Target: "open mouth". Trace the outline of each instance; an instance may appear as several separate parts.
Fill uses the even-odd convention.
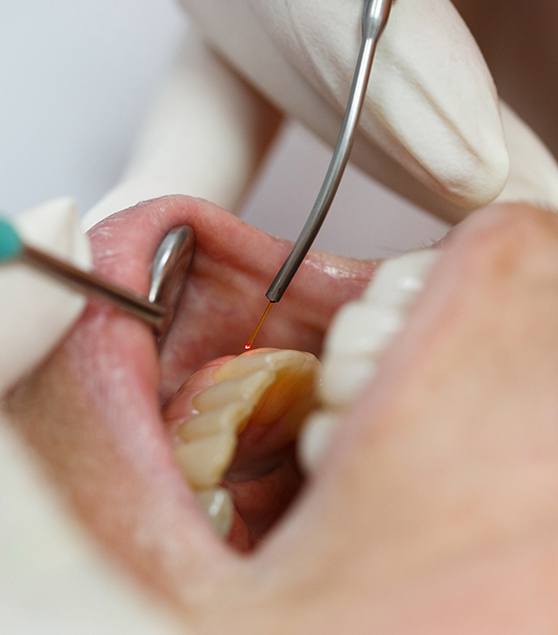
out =
[[[276,306],[258,341],[259,349],[240,355],[243,345],[265,303],[264,292],[290,245],[260,232],[207,202],[172,196],[143,204],[109,218],[90,233],[97,269],[119,283],[146,292],[150,259],[163,235],[177,224],[192,225],[197,239],[196,254],[174,322],[161,352],[148,328],[104,304],[92,302],[79,323],[51,360],[13,395],[10,405],[30,444],[35,447],[85,523],[140,576],[175,597],[184,574],[207,580],[219,553],[222,561],[237,558],[224,542],[240,551],[252,551],[285,513],[317,463],[324,426],[330,426],[373,372],[373,353],[385,346],[400,324],[401,309],[417,291],[416,278],[389,267],[365,304],[349,303],[362,295],[379,263],[314,253],[307,259],[282,302]],[[319,370],[324,338],[335,312],[347,303],[327,343],[325,371]],[[414,256],[411,269],[425,271],[432,257]],[[365,321],[379,325],[371,331],[362,328]]]

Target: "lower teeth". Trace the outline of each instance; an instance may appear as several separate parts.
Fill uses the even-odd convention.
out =
[[[229,492],[219,487],[235,456],[239,434],[247,427],[258,432],[264,438],[267,430],[276,433],[275,443],[286,445],[294,441],[305,418],[315,405],[314,390],[320,362],[313,355],[296,351],[262,350],[247,353],[225,363],[213,372],[214,384],[194,395],[191,401],[195,409],[193,416],[177,428],[175,443],[175,459],[189,485],[196,491],[199,501],[219,535],[226,536],[230,530],[233,517],[233,505]],[[261,447],[256,447],[254,452],[263,451]]]
[[[219,537],[226,538],[230,531],[233,521],[234,509],[230,494],[224,488],[219,488],[198,492],[197,498],[200,505],[205,511]]]
[[[328,448],[332,434],[338,422],[338,417],[333,413],[326,411],[318,411],[310,416],[305,424],[298,442],[298,457],[301,465],[307,473],[313,473],[321,461]]]

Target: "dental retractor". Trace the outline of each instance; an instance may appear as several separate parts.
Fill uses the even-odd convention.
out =
[[[151,282],[148,297],[114,284],[93,272],[80,269],[71,263],[24,242],[16,229],[7,219],[0,217],[0,264],[18,260],[35,268],[63,283],[87,295],[93,294],[103,298],[124,311],[145,322],[157,332],[159,336],[163,336],[172,320],[176,304],[180,296],[187,271],[193,256],[195,241],[193,229],[188,226],[180,226],[173,229],[166,235],[156,251],[151,268]]]

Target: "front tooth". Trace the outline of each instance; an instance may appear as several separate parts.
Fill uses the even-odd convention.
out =
[[[236,446],[236,434],[228,432],[195,440],[191,442],[179,444],[175,449],[175,458],[187,481],[196,489],[210,489],[220,482],[224,473],[232,460]]]
[[[310,471],[315,468],[325,444],[324,440],[331,433],[337,414],[344,408],[350,405],[376,373],[379,356],[402,328],[410,307],[422,289],[439,253],[435,249],[416,251],[388,261],[380,267],[371,283],[359,301],[347,304],[337,314],[330,329],[325,345],[325,357],[319,385],[319,396],[326,410],[309,419],[303,429],[299,449],[303,466]]]
[[[261,370],[247,377],[236,379],[231,379],[217,383],[194,397],[192,401],[195,408],[200,412],[205,412],[229,405],[228,404],[242,400],[249,401],[257,401],[265,391],[273,382],[275,377],[273,372],[266,370]]]
[[[305,425],[298,444],[299,459],[302,466],[306,472],[313,473],[317,467],[330,445],[331,439],[337,423],[337,416],[330,412],[323,411],[319,411],[310,416]]]
[[[325,347],[326,353],[322,373],[321,397],[327,405],[338,408],[351,402],[362,388],[373,376],[378,358],[402,328],[411,305],[421,291],[438,255],[437,251],[432,249],[415,252],[384,262],[360,300],[346,305],[339,311],[329,332]]]
[[[423,288],[427,277],[436,260],[438,253],[434,248],[409,253],[397,258],[385,261],[378,270],[372,282],[363,295],[363,299],[367,302],[387,307],[393,307],[398,308],[407,306],[413,301]]]
[[[346,355],[373,355],[382,351],[401,328],[406,314],[406,310],[424,287],[425,281],[437,257],[436,250],[423,250],[410,253],[382,264],[373,280],[359,301],[347,304],[339,311],[330,330],[325,347],[327,352]]]
[[[183,441],[188,442],[222,433],[237,433],[245,424],[250,414],[251,410],[249,406],[242,402],[238,402],[220,409],[198,414],[193,417],[177,429],[177,434]]]
[[[377,364],[374,360],[364,356],[336,356],[326,360],[323,367],[319,390],[320,397],[324,405],[331,408],[340,408],[352,402],[363,388],[374,376]]]
[[[382,351],[400,329],[402,325],[403,317],[399,309],[369,305],[362,302],[354,302],[344,305],[337,315],[325,346],[326,354],[341,355],[366,355],[373,356]]]
[[[231,497],[228,491],[222,488],[218,488],[199,492],[197,496],[198,501],[206,513],[213,527],[218,535],[222,538],[226,538],[230,531],[232,525],[234,509]]]

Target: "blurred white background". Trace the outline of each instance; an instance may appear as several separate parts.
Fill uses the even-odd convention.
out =
[[[173,0],[77,0],[21,0],[11,3],[3,0],[0,24],[0,75],[3,84],[0,99],[0,207],[13,213],[58,195],[72,195],[84,212],[115,183],[124,166],[135,137],[172,60],[181,38],[187,36],[187,20]],[[319,247],[354,256],[391,256],[413,247],[422,246],[443,235],[445,227],[351,169],[319,239]],[[293,238],[303,222],[319,186],[329,159],[329,150],[296,125],[287,126],[257,184],[246,203],[245,219],[277,235]]]

